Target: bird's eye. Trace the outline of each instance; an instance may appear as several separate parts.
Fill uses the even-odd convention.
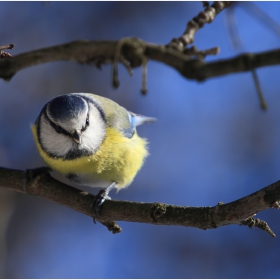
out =
[[[84,125],[89,126],[89,118],[87,116],[86,120],[86,124]]]

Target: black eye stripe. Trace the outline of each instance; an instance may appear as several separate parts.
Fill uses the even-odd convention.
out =
[[[53,122],[52,121],[48,116],[46,112],[44,112],[44,115],[46,119],[47,119],[50,124],[55,130],[58,134],[62,134],[67,136],[71,138],[72,137],[70,133],[69,133],[60,126],[58,125]]]

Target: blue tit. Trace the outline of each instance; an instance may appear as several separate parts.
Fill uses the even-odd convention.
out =
[[[98,213],[101,204],[106,200],[111,198],[108,195],[109,191],[114,188],[119,190],[130,185],[143,163],[148,154],[147,149],[147,143],[146,139],[140,138],[135,130],[137,126],[147,122],[153,122],[157,119],[135,114],[126,110],[126,109],[111,100],[94,94],[86,93],[72,93],[58,96],[48,102],[43,108],[32,128],[33,135],[40,154],[43,159],[50,168],[62,175],[72,182],[79,186],[96,187],[101,187],[102,189],[98,194],[98,200],[96,205]]]

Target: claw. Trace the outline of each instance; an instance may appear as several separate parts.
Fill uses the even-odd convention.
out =
[[[100,216],[99,215],[102,204],[104,203],[107,198],[107,200],[111,200],[111,199],[108,195],[111,190],[116,186],[116,183],[114,182],[107,187],[107,188],[100,190],[96,196],[95,197],[92,204],[93,214],[94,212],[93,218],[93,222],[96,223],[96,217]]]

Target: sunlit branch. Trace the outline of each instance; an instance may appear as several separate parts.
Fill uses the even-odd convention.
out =
[[[200,228],[201,229],[212,229],[231,224],[246,225],[250,227],[255,226],[264,230],[274,236],[276,236],[265,222],[254,218],[255,214],[261,211],[271,208],[279,209],[278,202],[280,199],[280,181],[275,183],[247,196],[227,204],[219,203],[213,207],[184,207],[159,203],[147,203],[124,201],[106,200],[102,206],[99,221],[106,226],[114,233],[120,232],[121,228],[113,221],[122,221],[144,223],[159,225],[171,225]],[[38,196],[60,204],[91,217],[93,216],[93,211],[91,207],[94,197],[93,195],[87,194],[53,179],[44,169],[36,169],[25,171],[0,168],[0,187],[14,191]]]

